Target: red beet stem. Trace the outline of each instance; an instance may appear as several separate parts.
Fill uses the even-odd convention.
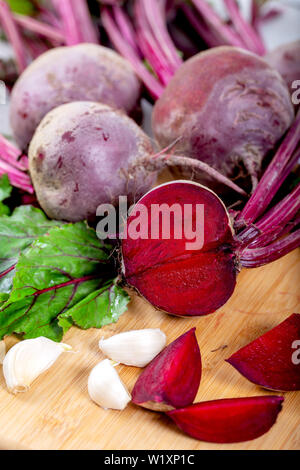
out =
[[[13,16],[16,22],[19,26],[37,34],[45,37],[50,40],[60,42],[64,42],[65,39],[63,33],[57,28],[42,22],[30,17],[24,15],[14,14]]]
[[[20,161],[21,154],[22,155],[20,150],[18,149],[0,134],[0,159],[1,159],[16,168],[20,170],[27,170],[28,168],[28,160],[24,155]]]
[[[196,439],[208,442],[221,443],[231,443],[248,441],[259,437],[267,432],[275,423],[278,415],[282,408],[283,397],[277,396],[258,396],[260,397],[238,398],[217,400],[199,403],[192,405],[188,407],[168,412],[167,414],[176,424],[180,429],[192,437]]]
[[[296,215],[300,208],[300,184],[298,184],[291,193],[286,196],[283,200],[265,214],[260,220],[256,222],[254,226],[246,228],[245,230],[238,235],[238,239],[242,241],[243,245],[248,244],[257,238],[257,235],[269,233],[271,232],[276,239],[283,229]]]
[[[299,364],[293,360],[293,354],[296,350],[294,343],[298,341],[300,337],[300,314],[292,314],[284,321],[272,329],[237,351],[226,361],[234,367],[245,377],[250,381],[265,388],[278,391],[291,391],[300,390],[300,381]]]
[[[269,166],[268,167],[251,197],[237,218],[235,224],[237,229],[238,228],[249,225],[256,221],[259,216],[263,213],[270,203],[277,192],[280,186],[283,182],[283,174],[286,179],[287,173],[286,168],[292,169],[290,163],[294,153],[299,142],[300,126],[300,109],[297,114],[294,122],[283,141]]]
[[[112,9],[114,16],[116,22],[123,37],[131,47],[136,53],[136,54],[142,58],[142,55],[139,48],[136,33],[131,22],[127,16],[123,9],[118,6],[113,6]]]
[[[218,36],[201,20],[200,16],[197,16],[197,12],[192,10],[190,6],[186,4],[182,4],[181,8],[184,13],[195,30],[199,35],[206,42],[209,47],[213,47],[220,46],[222,42]]]
[[[15,57],[19,73],[23,72],[27,66],[27,62],[26,53],[24,49],[22,39],[20,33],[13,17],[10,9],[8,5],[4,0],[0,0],[0,22],[7,37],[13,47],[15,53]]]
[[[92,43],[99,44],[99,40],[98,35],[93,23],[89,10],[87,3],[87,0],[75,0],[73,4],[73,10],[75,7],[75,12],[77,19],[80,31],[81,31],[81,38],[82,42]]]
[[[12,185],[32,194],[34,193],[29,176],[23,171],[28,169],[28,161],[27,157],[23,156],[20,151],[1,135],[0,136],[0,176],[7,174]]]
[[[207,22],[224,40],[226,44],[239,47],[245,48],[245,45],[241,38],[233,31],[232,31],[230,27],[224,23],[222,21],[219,17],[206,1],[207,0],[192,0],[192,2],[203,17]]]
[[[236,192],[244,196],[248,196],[246,192],[231,180],[207,164],[199,160],[183,156],[176,155],[170,154],[163,154],[159,153],[151,158],[148,157],[139,161],[138,164],[142,164],[150,171],[161,171],[165,166],[173,167],[175,166],[186,167],[193,170],[205,173],[219,182],[229,187]]]
[[[130,61],[135,71],[140,78],[148,89],[154,99],[158,99],[164,91],[164,87],[160,83],[147,69],[144,65],[140,57],[137,53],[124,39],[115,23],[111,10],[107,7],[103,7],[101,10],[101,19],[104,27],[111,41],[115,47],[117,51],[123,55],[126,59]]]
[[[253,268],[265,265],[278,259],[287,254],[295,249],[300,246],[300,228],[294,232],[283,238],[271,244],[264,247],[254,248],[247,248],[243,250],[240,256],[240,264],[244,267],[249,268]]]
[[[249,23],[243,18],[241,14],[238,6],[235,0],[224,0],[227,9],[233,24],[245,43],[248,49],[259,55],[263,56],[266,52],[264,45],[260,37]]]
[[[269,233],[264,233],[256,237],[253,242],[252,242],[246,247],[250,248],[254,248],[261,247],[268,245],[282,237],[288,233],[292,232],[296,227],[300,226],[300,216],[290,221],[285,224],[281,229],[268,232]]]

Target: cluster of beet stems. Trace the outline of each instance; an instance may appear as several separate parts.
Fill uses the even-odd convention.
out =
[[[298,143],[300,131],[300,118],[299,111],[294,122],[258,185],[242,210],[234,215],[234,227],[239,245],[240,263],[246,267],[255,267],[274,261],[299,246],[300,240],[299,217],[300,197],[300,183],[284,199],[273,207],[269,207],[278,191],[299,160],[300,150]],[[139,0],[133,2],[133,11],[131,17],[125,8],[120,6],[118,1],[112,2],[101,8],[101,21],[112,43],[119,52],[130,61],[136,72],[155,99],[160,97],[165,87],[181,64],[182,60],[167,29],[167,12],[174,7],[174,2]],[[0,23],[7,37],[14,49],[18,70],[21,74],[30,61],[49,48],[64,45],[74,45],[82,42],[99,43],[99,34],[91,19],[86,0],[52,0],[52,11],[38,6],[38,19],[12,13],[6,2],[0,0]],[[205,0],[192,0],[192,6],[184,3],[179,6],[210,47],[225,44],[242,47],[259,55],[264,55],[265,49],[256,27],[258,15],[254,0],[251,25],[244,20],[234,0],[224,0],[231,22],[224,23]],[[12,185],[32,194],[34,190],[27,172],[29,160],[16,148],[1,135],[0,140],[0,176],[7,173]],[[152,68],[150,72],[145,62]],[[167,163],[167,155],[163,156]]]

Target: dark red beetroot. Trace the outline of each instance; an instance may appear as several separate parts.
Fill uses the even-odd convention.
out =
[[[288,89],[279,73],[258,56],[238,48],[225,46],[211,49],[201,53],[188,60],[180,67],[155,105],[153,116],[153,128],[157,141],[162,148],[181,138],[175,148],[176,153],[204,161],[228,177],[232,177],[246,168],[247,172],[252,178],[253,186],[257,184],[257,178],[261,173],[262,160],[275,145],[291,124],[294,113]],[[199,175],[201,182],[214,183],[204,175]]]
[[[279,391],[291,391],[300,390],[300,363],[292,358],[295,351],[293,344],[298,340],[300,344],[300,314],[293,314],[279,325],[236,352],[227,361],[249,380],[254,383],[268,389]]]
[[[191,404],[196,396],[200,384],[202,368],[201,367],[201,357],[199,348],[195,334],[195,327],[178,338],[170,344],[155,358],[151,362],[141,374],[138,379],[132,392],[132,398],[133,402],[146,408],[158,411],[168,411],[177,407],[182,407]]]
[[[127,282],[136,289],[154,306],[171,314],[189,316],[207,314],[213,312],[227,301],[234,289],[236,282],[237,267],[233,250],[234,240],[229,218],[225,207],[219,198],[211,191],[199,184],[185,181],[178,181],[165,184],[152,190],[141,199],[138,204],[146,207],[149,211],[149,221],[146,213],[141,220],[142,230],[146,230],[147,239],[133,239],[130,231],[139,218],[138,207],[136,207],[136,216],[133,212],[127,221],[127,239],[122,240],[123,269]],[[204,213],[205,221],[204,226],[198,228],[204,230],[204,246],[199,249],[187,249],[186,244],[192,241],[183,236],[180,240],[175,238],[176,234],[174,228],[182,227],[182,220],[171,221],[170,240],[162,238],[162,226],[159,231],[159,239],[151,239],[151,231],[157,230],[157,219],[152,212],[150,221],[150,207],[154,205],[166,204],[168,208],[177,203],[179,208],[183,209],[185,204],[190,204],[194,210],[190,219],[195,231],[196,221],[196,204],[204,205]]]
[[[276,421],[278,415],[282,408],[283,397],[275,396],[261,396],[259,397],[241,398],[225,399],[199,403],[192,405],[188,407],[168,412],[167,414],[176,424],[179,428],[192,437],[204,441],[218,443],[229,443],[242,442],[255,439],[266,433],[273,425]]]

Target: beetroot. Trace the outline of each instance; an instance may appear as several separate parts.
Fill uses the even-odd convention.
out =
[[[130,170],[138,159],[151,155],[152,149],[150,140],[134,121],[121,112],[101,104],[89,102],[75,102],[60,106],[48,113],[39,126],[32,140],[29,151],[29,169],[39,203],[48,216],[57,220],[76,221],[95,216],[98,205],[108,203],[117,204],[120,195],[128,196],[129,200],[133,202],[144,194],[154,183],[156,175],[147,171],[141,166],[136,166]]]
[[[295,344],[299,341],[300,346],[300,314],[293,314],[276,327],[266,333],[241,349],[231,356],[227,361],[249,380],[254,383],[268,389],[279,391],[287,391],[300,390],[300,363],[292,358],[295,351]]]
[[[242,174],[245,169],[252,179],[253,186],[256,186],[257,180],[261,173],[262,162],[267,153],[272,149],[291,124],[294,113],[288,89],[279,74],[262,59],[256,55],[238,48],[226,46],[214,48],[196,55],[183,64],[178,70],[155,105],[153,116],[153,130],[160,146],[165,147],[180,138],[175,148],[176,152],[205,162],[228,177],[235,177]],[[200,180],[211,184],[211,180],[200,174]]]
[[[122,109],[129,114],[134,113],[139,101],[141,89],[140,83],[129,63],[115,52],[104,47],[93,44],[80,44],[75,46],[52,49],[39,57],[24,71],[15,85],[12,93],[11,112],[11,123],[15,138],[17,143],[22,150],[26,150],[39,123],[49,111],[60,105],[74,101],[88,101],[104,103],[118,109]]]
[[[294,93],[295,87],[292,86],[294,81],[300,81],[300,40],[294,42],[283,45],[270,52],[264,57],[267,62],[282,75],[283,78],[289,88],[291,93]],[[299,88],[299,82],[296,87]]]
[[[242,442],[255,439],[266,433],[275,423],[278,415],[282,408],[283,397],[275,396],[258,396],[260,397],[238,398],[217,400],[199,403],[192,405],[188,407],[168,412],[167,414],[176,424],[179,428],[192,437],[196,439],[208,442],[221,443],[229,443]]]
[[[197,394],[201,378],[201,357],[199,348],[195,334],[195,328],[193,328],[178,338],[170,344],[156,357],[151,362],[141,374],[138,379],[132,391],[132,398],[133,402],[147,408],[158,411],[168,411],[178,407],[186,406],[192,403]]]

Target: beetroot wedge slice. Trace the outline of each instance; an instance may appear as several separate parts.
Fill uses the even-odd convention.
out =
[[[233,234],[228,214],[222,201],[210,190],[196,183],[184,181],[176,181],[159,186],[145,195],[136,206],[136,211],[131,213],[127,221],[126,238],[122,240],[123,273],[128,285],[134,288],[155,307],[174,315],[183,316],[197,316],[211,313],[223,305],[231,296],[235,287],[237,273]],[[138,226],[141,233],[139,238],[132,229]],[[161,215],[156,216],[161,209]],[[196,238],[190,238],[194,233]]]
[[[200,383],[202,370],[200,350],[197,341],[195,333],[195,327],[178,338],[170,344],[155,358],[151,362],[141,374],[138,379],[132,391],[132,401],[140,406],[157,411],[168,411],[173,409],[190,405],[195,399]]]
[[[297,354],[296,348],[300,349],[300,314],[293,314],[284,321],[274,328],[241,349],[226,360],[250,381],[265,388],[278,391],[291,391],[300,390],[300,353]]]
[[[232,443],[248,441],[259,437],[267,432],[273,425],[276,421],[278,414],[281,410],[284,398],[279,396],[262,396],[258,397],[225,399],[199,403],[180,409],[167,412],[167,414],[176,424],[179,428],[187,434],[196,439],[208,442],[219,443]]]

